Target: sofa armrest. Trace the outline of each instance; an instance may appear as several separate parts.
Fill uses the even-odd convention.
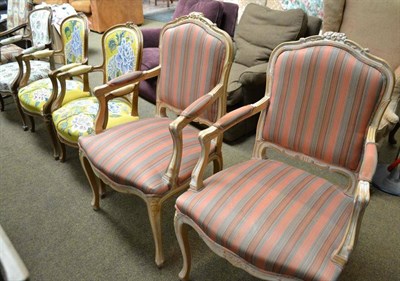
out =
[[[261,64],[255,65],[248,68],[241,74],[239,78],[239,82],[243,85],[256,85],[265,84],[266,82],[266,72],[268,64],[269,63],[263,63]]]
[[[143,35],[143,48],[151,48],[158,47],[159,45],[159,39],[161,31],[161,28],[147,28],[141,30]]]

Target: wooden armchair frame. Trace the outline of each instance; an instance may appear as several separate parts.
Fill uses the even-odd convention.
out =
[[[27,28],[28,32],[22,35],[17,35],[4,39],[0,41],[0,51],[2,46],[8,45],[22,41],[29,41],[33,46],[22,51],[22,53],[16,56],[16,62],[19,67],[19,71],[16,75],[15,79],[11,83],[10,87],[10,91],[4,96],[0,95],[0,111],[4,111],[4,102],[3,98],[7,97],[12,96],[17,106],[17,110],[23,125],[23,129],[27,131],[28,127],[26,124],[25,117],[21,107],[20,106],[18,100],[17,92],[19,87],[21,87],[21,84],[23,76],[23,71],[22,56],[28,54],[51,47],[51,30],[52,12],[49,7],[44,7],[42,8],[33,10],[29,12],[27,22],[7,31],[0,33],[0,37],[8,35],[22,28]],[[32,32],[30,27],[31,23],[31,19],[30,18],[33,13],[41,12],[42,11],[49,11],[49,16],[47,26],[47,33],[49,36],[49,42],[39,45],[35,45],[32,38]],[[54,62],[51,62],[50,66],[54,68]]]
[[[127,99],[131,102],[132,109],[131,116],[138,116],[138,84],[122,78],[118,77],[111,80],[107,77],[106,60],[106,51],[105,47],[106,41],[106,37],[114,31],[118,29],[131,30],[139,36],[138,45],[139,50],[136,59],[137,68],[139,68],[141,63],[143,44],[142,34],[138,26],[129,21],[128,23],[116,25],[107,30],[102,37],[102,48],[103,60],[102,64],[97,66],[85,65],[77,66],[66,69],[57,73],[52,77],[53,85],[57,84],[56,79],[57,78],[60,84],[60,93],[55,99],[51,107],[51,113],[62,107],[64,99],[66,95],[66,81],[75,77],[83,77],[84,91],[89,91],[89,74],[95,72],[102,72],[103,76],[103,85],[94,88],[93,95],[99,100],[99,110],[95,125],[95,132],[98,133],[106,129],[108,118],[108,109],[107,105],[110,100],[114,98],[121,97],[127,98],[127,96],[132,95]],[[60,142],[60,161],[64,163],[66,155],[65,144],[72,147],[78,147],[78,144],[65,139],[62,135],[57,132],[58,139]]]
[[[290,158],[300,160],[332,173],[347,177],[348,185],[343,187],[342,192],[353,199],[353,207],[343,239],[337,249],[332,253],[331,260],[342,267],[347,263],[350,254],[355,246],[363,214],[369,200],[369,183],[372,179],[377,162],[377,147],[375,141],[375,136],[381,119],[391,99],[391,95],[394,84],[394,75],[385,61],[371,55],[359,45],[344,38],[343,34],[327,33],[322,36],[314,36],[295,42],[284,43],[277,47],[271,55],[272,60],[267,72],[266,96],[254,104],[245,106],[229,113],[219,120],[211,127],[200,132],[199,138],[202,148],[201,156],[192,174],[190,189],[194,192],[200,192],[204,187],[203,177],[208,160],[207,159],[211,141],[236,124],[260,112],[260,116],[253,153],[253,159],[267,159],[267,150],[272,149],[283,153]],[[277,58],[282,52],[300,49],[306,46],[318,46],[320,45],[329,45],[341,48],[348,51],[361,61],[366,63],[380,71],[386,84],[380,99],[377,103],[365,135],[363,155],[360,160],[360,164],[356,170],[351,170],[347,168],[325,162],[313,157],[294,151],[264,140],[262,134],[263,128],[270,105],[270,100],[272,89],[273,69]],[[189,225],[194,229],[213,252],[227,260],[233,265],[246,271],[252,275],[264,280],[299,280],[298,277],[292,277],[258,268],[214,241],[188,216],[184,214],[177,209],[175,216],[175,229],[183,257],[183,267],[179,275],[180,280],[188,280],[191,267],[191,257],[188,236]]]
[[[28,85],[29,78],[32,70],[31,61],[36,60],[49,60],[54,67],[54,60],[56,56],[61,56],[63,65],[56,69],[52,68],[53,69],[49,74],[49,78],[51,81],[52,87],[50,96],[43,106],[42,110],[40,112],[31,110],[23,106],[18,102],[24,114],[29,117],[31,128],[30,127],[31,132],[35,132],[35,124],[34,117],[40,117],[45,123],[50,136],[53,150],[53,155],[56,160],[59,158],[59,152],[57,136],[55,134],[51,116],[52,110],[52,106],[58,95],[60,89],[59,89],[57,81],[57,75],[70,69],[83,64],[87,64],[88,60],[88,37],[89,31],[87,17],[83,14],[76,14],[65,18],[61,24],[62,36],[62,42],[61,49],[57,50],[40,50],[30,54],[23,55],[22,60],[25,65],[25,71],[21,79],[20,85],[20,89]],[[66,40],[63,35],[65,33],[62,29],[72,22],[77,22],[84,29],[79,32],[83,32],[82,45],[82,56],[74,61],[70,61],[68,57],[69,55],[66,50]],[[84,91],[89,91],[88,83],[84,83]],[[87,77],[83,76],[83,81],[87,81]]]
[[[183,110],[170,105],[162,101],[158,95],[156,107],[156,119],[162,120],[167,115],[167,111],[175,113],[179,116],[169,124],[169,131],[173,142],[171,158],[161,179],[170,189],[162,194],[146,193],[134,186],[129,186],[117,183],[109,178],[109,176],[97,169],[81,147],[80,152],[81,162],[91,186],[93,193],[92,206],[96,211],[99,207],[100,191],[106,184],[118,192],[130,194],[138,196],[144,200],[146,204],[155,244],[155,263],[160,268],[164,262],[164,256],[162,244],[161,223],[161,212],[162,204],[170,197],[188,187],[190,178],[179,183],[178,178],[183,155],[183,129],[194,121],[206,125],[213,124],[207,119],[200,116],[202,112],[213,104],[218,103],[217,118],[223,117],[225,110],[227,80],[233,58],[233,52],[232,40],[228,34],[220,30],[208,20],[198,13],[194,13],[169,22],[164,28],[161,34],[160,49],[163,49],[163,36],[167,31],[185,25],[192,24],[202,28],[210,35],[222,42],[225,53],[223,62],[219,62],[222,68],[219,80],[212,90],[196,100]],[[148,71],[139,71],[127,74],[95,89],[95,93],[102,105],[96,124],[96,132],[100,132],[104,128],[107,121],[106,104],[107,100],[121,95],[114,91],[118,86],[136,83],[160,75],[159,81],[163,81],[161,76],[169,74],[163,71],[163,64]],[[216,137],[215,151],[208,155],[208,160],[214,164],[214,173],[222,168],[222,154],[221,149],[222,137]],[[107,134],[110,130],[99,135]]]

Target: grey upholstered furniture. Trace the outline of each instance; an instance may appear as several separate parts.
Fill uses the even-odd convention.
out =
[[[318,34],[320,30],[322,21],[318,17],[309,16],[300,9],[283,11],[273,10],[267,7],[254,4],[248,4],[236,29],[234,38],[236,50],[234,62],[230,73],[228,85],[227,110],[228,112],[245,105],[253,103],[262,98],[265,94],[266,76],[266,71],[270,55],[273,49],[282,42],[297,40],[300,38]],[[254,116],[240,123],[224,133],[224,140],[230,142],[235,141],[247,135],[255,132],[258,116]]]

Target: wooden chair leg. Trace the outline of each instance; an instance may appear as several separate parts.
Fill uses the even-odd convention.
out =
[[[28,118],[30,123],[30,130],[31,132],[35,132],[35,122],[33,116],[29,115],[28,114]]]
[[[180,220],[179,217],[180,216],[178,212],[175,213],[174,223],[176,236],[182,253],[183,262],[183,266],[179,274],[180,281],[181,280],[185,280],[183,281],[189,280],[189,276],[191,267],[191,258],[190,247],[188,238],[188,234],[189,226]]]
[[[16,94],[14,94],[12,95],[17,108],[18,113],[22,122],[22,127],[24,131],[26,131],[28,130],[28,126],[26,124],[25,115],[20,104],[18,97]]]
[[[146,201],[150,223],[151,225],[155,247],[155,262],[157,266],[157,267],[161,268],[164,262],[164,257],[162,243],[161,219],[161,205],[160,200],[159,198],[155,198],[149,197]]]
[[[99,190],[101,198],[105,198],[106,196],[106,186],[104,182],[100,179],[99,180]]]
[[[93,198],[91,204],[94,210],[98,210],[99,208],[99,201],[100,197],[99,186],[97,179],[97,177],[94,173],[92,168],[89,162],[85,156],[80,152],[79,155],[80,161],[84,171],[86,175],[92,190],[93,196]]]
[[[59,158],[60,162],[63,162],[61,163],[65,162],[66,155],[66,151],[65,144],[61,141],[59,141],[60,149]]]
[[[46,126],[51,140],[53,151],[53,156],[57,161],[59,158],[59,141],[55,131],[54,126],[52,121],[51,116],[46,116],[45,119]]]
[[[0,93],[0,111],[4,111],[4,102],[3,97]]]

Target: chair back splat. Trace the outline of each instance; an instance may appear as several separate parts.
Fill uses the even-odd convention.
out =
[[[369,185],[377,163],[376,130],[390,100],[394,84],[394,75],[385,61],[371,55],[357,44],[347,39],[344,34],[328,33],[322,36],[313,36],[293,42],[283,43],[272,52],[267,73],[266,96],[259,101],[230,112],[200,134],[200,140],[203,151],[192,175],[191,188],[179,197],[176,203],[175,230],[182,252],[184,264],[179,276],[183,281],[188,279],[191,266],[187,226],[191,226],[215,253],[255,276],[267,280],[336,280],[347,262],[356,242],[364,211],[369,201]],[[238,123],[261,112],[252,159],[219,172],[203,181],[207,153],[214,138]],[[279,151],[289,157],[289,161],[268,158],[270,149]],[[339,174],[347,178],[346,184],[336,184],[335,177]],[[312,166],[311,172],[304,170],[306,162]],[[317,171],[323,169],[324,177]]]

